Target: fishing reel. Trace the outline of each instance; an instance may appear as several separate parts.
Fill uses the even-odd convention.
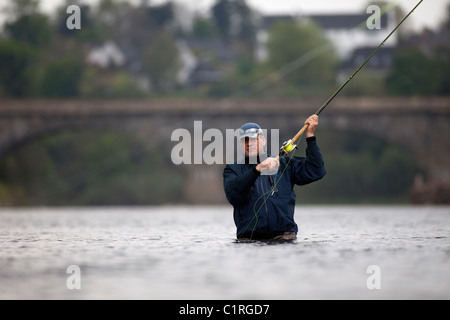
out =
[[[292,141],[293,140],[289,140],[285,142],[284,142],[281,148],[280,149],[280,157],[284,155],[288,155],[290,153],[295,149],[297,148],[297,144],[296,146]]]

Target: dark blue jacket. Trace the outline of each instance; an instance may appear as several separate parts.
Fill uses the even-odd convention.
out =
[[[280,167],[277,174],[273,176],[262,176],[256,169],[256,164],[237,164],[227,165],[223,171],[224,186],[226,197],[234,209],[234,219],[237,229],[237,238],[253,238],[252,234],[259,234],[291,232],[298,233],[298,227],[294,220],[294,213],[296,198],[294,190],[295,185],[305,185],[321,179],[326,173],[322,156],[315,137],[307,138],[306,158],[285,156],[280,158]]]

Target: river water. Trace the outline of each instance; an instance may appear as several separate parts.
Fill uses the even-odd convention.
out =
[[[359,207],[298,206],[296,210],[296,220],[300,228],[298,240],[291,243],[236,243],[231,207],[184,207],[0,209],[0,299],[214,299],[234,300],[255,299],[286,300],[299,299],[450,299],[450,207]],[[79,267],[77,271],[68,270],[69,266]]]

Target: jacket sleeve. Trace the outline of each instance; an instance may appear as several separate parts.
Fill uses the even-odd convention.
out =
[[[292,161],[292,176],[293,182],[297,185],[305,185],[319,180],[323,178],[326,174],[323,157],[319,148],[315,137],[307,138],[306,158],[293,158]]]
[[[250,201],[250,192],[253,185],[260,174],[256,169],[256,166],[246,171],[242,174],[238,174],[230,165],[227,165],[223,172],[223,180],[225,193],[228,201],[234,206],[239,206],[245,203]]]

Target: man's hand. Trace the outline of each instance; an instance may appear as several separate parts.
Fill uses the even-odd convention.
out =
[[[267,159],[256,166],[256,170],[261,173],[269,171],[277,171],[280,164],[279,160],[276,158],[267,158]]]
[[[315,131],[319,123],[319,117],[316,115],[311,115],[304,123],[309,125],[306,131],[306,136],[307,138],[312,137],[315,135]]]

